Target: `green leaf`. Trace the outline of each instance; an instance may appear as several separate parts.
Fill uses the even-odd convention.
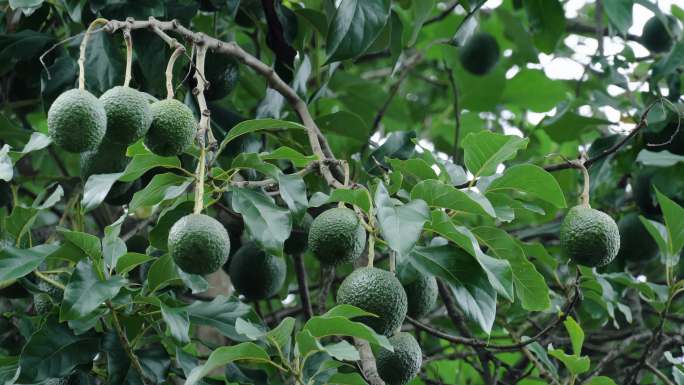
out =
[[[174,262],[170,255],[166,254],[155,261],[150,267],[145,285],[149,293],[153,293],[158,290],[166,286],[173,281],[180,279]]]
[[[178,308],[169,307],[160,301],[160,308],[163,320],[167,324],[169,332],[174,339],[179,342],[184,344],[190,342],[189,333],[190,325],[188,313]]]
[[[235,323],[235,328],[236,332],[241,334],[254,341],[262,339],[266,335],[266,331],[263,328],[243,319],[244,318],[238,318]]]
[[[503,175],[490,183],[486,190],[488,192],[503,190],[512,190],[526,193],[550,203],[557,207],[566,207],[566,203],[563,192],[555,178],[541,167],[530,164],[520,164],[508,168],[504,171]]]
[[[578,323],[569,315],[564,322],[564,325],[570,337],[574,355],[580,356],[584,339],[584,333],[582,329]]]
[[[322,346],[316,338],[307,330],[301,330],[298,334],[297,332],[296,341],[298,349],[301,359],[305,359],[310,353],[323,350]]]
[[[125,182],[131,182],[140,178],[143,174],[152,169],[157,167],[166,168],[180,169],[181,165],[178,157],[164,157],[149,153],[144,154],[135,154],[132,159],[123,172],[123,173],[118,179]]]
[[[156,174],[146,187],[134,194],[129,206],[129,211],[134,211],[141,207],[153,206],[163,201],[176,198],[185,192],[192,182],[192,178],[181,176],[172,173]]]
[[[138,266],[143,264],[153,259],[153,257],[143,254],[132,252],[127,252],[118,259],[116,265],[116,270],[118,274],[122,275],[126,274],[134,269]]]
[[[638,216],[640,220],[650,235],[656,242],[661,253],[667,257],[670,253],[669,248],[668,235],[668,231],[666,227],[660,223],[646,218],[642,216]]]
[[[662,210],[667,230],[668,237],[669,255],[672,256],[678,254],[684,245],[684,209],[679,205],[662,193],[656,188],[656,193],[659,204]]]
[[[14,384],[19,375],[19,357],[14,356],[8,357],[0,357],[0,384]]]
[[[584,356],[580,357],[576,355],[570,355],[566,354],[563,350],[559,349],[553,349],[549,350],[549,354],[562,362],[566,367],[572,374],[577,375],[581,374],[589,370],[590,366],[590,361],[589,357]]]
[[[164,212],[161,215],[155,227],[149,232],[149,241],[151,246],[164,251],[167,251],[168,243],[168,234],[170,229],[177,220],[186,215],[192,213],[194,202],[183,202],[171,210]]]
[[[16,10],[18,9],[22,11],[25,16],[30,16],[36,9],[40,8],[44,1],[45,0],[10,0],[9,3],[11,9]]]
[[[105,34],[100,33],[92,34],[88,42],[88,49],[85,63],[86,85],[88,89],[96,95],[100,95],[114,86],[122,84],[124,71],[124,56],[118,50],[119,46],[114,44],[113,40]]]
[[[370,127],[359,115],[344,110],[321,116],[316,119],[316,124],[324,134],[331,133],[338,135],[343,136],[356,142],[360,145],[363,144],[370,134]]]
[[[40,329],[31,336],[23,348],[20,359],[21,372],[18,383],[38,383],[48,378],[65,377],[78,365],[90,363],[99,351],[100,343],[99,336],[89,333],[76,336],[65,323],[59,324],[54,318],[50,318]]]
[[[299,168],[305,167],[310,163],[315,160],[316,160],[316,156],[312,155],[308,156],[301,153],[287,146],[283,146],[276,149],[269,153],[265,153],[259,154],[263,160],[287,160],[292,162],[293,166]]]
[[[127,248],[126,244],[119,236],[122,225],[126,217],[126,213],[118,218],[115,222],[105,227],[104,232],[104,236],[102,240],[102,249],[105,262],[108,266],[112,267],[116,266],[119,258],[127,252]]]
[[[395,204],[390,197],[383,183],[380,183],[377,187],[375,197],[376,211],[376,215],[382,236],[387,242],[389,247],[401,255],[406,255],[413,247],[418,240],[422,231],[424,223],[430,219],[429,209],[426,203],[422,200],[413,200],[406,204]]]
[[[339,61],[353,58],[362,54],[368,49],[382,30],[389,17],[390,2],[386,0],[341,0],[329,26],[326,45],[326,53],[328,57],[328,62]]]
[[[622,35],[626,35],[632,24],[632,9],[634,4],[634,0],[604,0],[603,7],[610,21]]]
[[[336,316],[328,317],[315,316],[308,320],[302,329],[308,331],[314,336],[319,339],[331,336],[348,336],[363,339],[372,344],[378,345],[387,349],[392,350],[393,349],[387,337],[378,334],[369,327],[361,323],[352,321],[345,317]]]
[[[247,120],[239,123],[232,128],[221,143],[216,155],[217,157],[232,140],[242,135],[263,130],[288,129],[297,129],[306,130],[306,127],[298,123],[288,121],[273,119],[257,119],[255,120]]]
[[[69,242],[84,252],[88,256],[98,259],[103,259],[101,242],[99,238],[93,235],[61,228],[57,228],[57,231],[63,236],[65,241]]]
[[[329,198],[328,197],[328,202],[343,202],[348,203],[360,208],[362,210],[367,214],[370,212],[371,206],[370,194],[365,187],[361,187],[356,189],[337,189],[333,190]]]
[[[421,28],[430,15],[430,13],[435,4],[435,0],[426,0],[422,1],[413,1],[411,5],[411,21],[412,23],[411,28],[406,30],[408,33],[408,37],[406,40],[406,45],[411,47],[415,43]]]
[[[546,53],[550,53],[554,51],[565,30],[565,14],[562,6],[558,0],[524,0],[524,5],[533,39],[536,46],[542,51]]]
[[[39,267],[48,256],[60,248],[56,245],[46,244],[27,249],[19,249],[9,245],[0,251],[0,282],[17,279],[25,276]]]
[[[193,303],[185,308],[189,315],[190,319],[193,324],[210,326],[215,328],[223,335],[233,340],[239,341],[244,339],[240,334],[235,331],[235,323],[238,318],[247,316],[251,311],[251,307],[233,298],[229,298],[219,295],[210,302],[202,301],[197,301]]]
[[[111,299],[116,295],[126,282],[124,278],[116,276],[108,280],[101,280],[94,268],[92,263],[88,261],[81,261],[77,265],[64,291],[64,298],[60,310],[60,321],[79,319],[86,316],[97,308],[104,302]]]
[[[611,378],[604,376],[594,376],[584,383],[584,384],[589,385],[616,385],[616,384]]]
[[[367,383],[361,374],[353,372],[346,373],[338,372],[329,377],[328,384],[339,385],[367,385]]]
[[[239,153],[234,159],[231,165],[232,168],[249,169],[253,169],[269,177],[273,178],[277,178],[281,171],[274,165],[263,161],[259,155],[255,153]]]
[[[284,242],[289,236],[291,231],[292,221],[288,211],[278,206],[274,203],[273,199],[262,193],[251,189],[245,188],[235,187],[231,189],[232,193],[232,206],[234,210],[242,215],[246,227],[252,237],[259,244],[268,252],[277,255],[282,255]]]
[[[480,176],[487,176],[494,173],[498,164],[514,157],[518,150],[525,149],[530,139],[493,133],[488,131],[483,131],[475,133],[471,133],[464,139],[463,144],[465,151],[464,158],[466,166],[476,178]]]
[[[97,207],[102,203],[113,186],[123,173],[112,173],[110,174],[97,174],[89,176],[85,184],[83,196],[81,201],[81,205],[84,212],[88,212]]]
[[[267,363],[271,362],[269,356],[262,348],[255,344],[250,342],[245,342],[237,345],[221,347],[213,351],[206,363],[193,369],[185,382],[186,385],[192,385],[196,384],[203,378],[216,369],[220,367],[236,361],[243,361]]]
[[[373,314],[354,306],[346,304],[337,305],[319,317],[341,317],[350,318],[363,317],[378,317]]]
[[[490,252],[501,258],[507,259],[511,266],[517,295],[521,300],[521,304],[524,309],[531,311],[543,311],[549,308],[551,304],[549,296],[550,289],[548,287],[543,276],[537,271],[533,263],[527,260],[524,252],[514,239],[503,230],[492,227],[478,227],[472,230],[480,243],[488,248]]]
[[[306,186],[302,177],[296,174],[281,174],[277,177],[279,185],[279,189],[281,197],[293,214],[297,217],[301,217],[305,212],[308,207],[308,203]]]
[[[490,283],[486,274],[474,258],[458,248],[447,245],[443,246],[416,247],[411,251],[412,264],[425,274],[430,274],[441,278],[448,283],[460,308],[469,320],[473,320],[485,333],[490,334],[496,313],[496,301],[497,293]]]
[[[551,139],[557,142],[564,142],[579,139],[581,134],[590,129],[594,129],[598,126],[603,125],[609,125],[610,121],[594,117],[586,117],[579,114],[569,107],[561,110],[553,116],[547,116],[539,123],[537,127],[543,129],[549,135]]]
[[[643,149],[639,152],[636,161],[642,164],[647,166],[664,167],[669,167],[681,162],[684,162],[684,156],[673,154],[666,150],[658,152],[654,152]]]
[[[411,191],[411,199],[421,199],[427,203],[430,207],[436,207],[447,208],[458,212],[462,212],[493,217],[496,215],[494,209],[486,198],[480,195],[480,199],[475,199],[474,192],[471,194],[464,192],[452,186],[436,180],[426,180],[415,185]]]
[[[532,111],[541,113],[551,110],[559,103],[567,99],[566,94],[567,88],[563,82],[559,80],[550,80],[542,70],[524,69],[519,72],[511,79],[507,81],[503,96],[504,101]],[[550,3],[557,0],[544,0]]]
[[[285,352],[289,351],[292,335],[296,322],[294,318],[290,317],[287,317],[282,320],[278,326],[271,330],[266,333],[267,340],[281,351]]]
[[[359,352],[357,350],[353,345],[343,339],[342,341],[332,344],[325,345],[323,348],[324,351],[337,360],[344,361],[358,361],[360,358]]]
[[[389,159],[389,162],[393,171],[396,172],[401,173],[405,181],[410,178],[412,180],[416,182],[427,180],[435,180],[439,178],[436,173],[425,160],[418,158],[412,158],[407,160],[395,159]]]

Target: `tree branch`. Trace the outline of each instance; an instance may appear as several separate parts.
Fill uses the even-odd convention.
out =
[[[133,367],[139,375],[141,379],[145,385],[154,385],[154,382],[152,381],[146,376],[139,360],[133,351],[127,336],[124,331],[119,320],[113,305],[112,305],[111,301],[107,301],[106,304],[109,309],[111,313],[114,326],[122,346],[129,358]]]
[[[313,312],[310,300],[310,295],[307,281],[307,277],[305,268],[303,260],[301,253],[294,253],[293,256],[294,261],[294,265],[297,277],[300,296],[305,317],[307,320],[313,316]]]

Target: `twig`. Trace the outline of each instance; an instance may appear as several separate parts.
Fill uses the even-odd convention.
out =
[[[383,104],[378,110],[373,121],[371,132],[375,132],[378,128],[382,119],[384,116],[392,101],[398,92],[401,85],[415,66],[422,61],[423,55],[419,53],[409,59],[403,68],[399,77],[390,87],[388,94],[388,96]]]
[[[668,378],[665,374],[658,369],[652,364],[646,361],[645,365],[647,369],[648,369],[660,379],[667,385],[676,385],[673,381]]]
[[[447,75],[452,91],[453,95],[453,103],[455,123],[454,142],[454,150],[453,157],[454,163],[458,165],[462,163],[463,159],[463,152],[458,148],[459,144],[460,132],[461,125],[460,116],[460,111],[458,95],[458,90],[451,68],[446,67],[446,71]]]
[[[310,295],[307,280],[307,276],[303,260],[301,253],[295,253],[293,256],[294,261],[294,265],[297,277],[300,297],[304,311],[304,315],[307,320],[313,316],[313,312],[310,300]]]
[[[114,326],[122,346],[129,358],[133,367],[138,373],[141,379],[145,385],[154,385],[154,382],[149,379],[145,374],[140,362],[138,358],[133,351],[127,336],[121,325],[113,305],[110,300],[105,303],[110,310],[112,317],[112,322]]]
[[[331,266],[321,265],[320,274],[320,281],[318,297],[318,307],[317,311],[320,315],[326,311],[326,304],[328,296],[330,289],[335,277],[335,267]]]
[[[49,277],[42,272],[41,272],[37,270],[33,272],[37,277],[55,287],[63,291],[65,290],[65,286],[61,283]]]
[[[359,362],[359,368],[363,376],[368,381],[370,385],[383,385],[385,384],[378,374],[375,360],[368,342],[362,339],[354,338],[354,343],[359,353],[360,358]]]
[[[453,0],[441,13],[431,18],[424,22],[423,26],[425,26],[442,20],[450,15],[456,7],[460,4],[460,0]]]
[[[197,54],[195,58],[196,71],[195,72],[196,86],[192,91],[196,98],[201,115],[197,135],[197,141],[200,148],[199,159],[196,172],[197,178],[195,188],[195,202],[193,212],[198,215],[202,210],[204,205],[204,185],[206,162],[206,151],[207,137],[211,134],[210,121],[210,112],[207,106],[204,94],[206,83],[204,77],[204,67],[207,49],[206,45],[202,41],[197,41]]]

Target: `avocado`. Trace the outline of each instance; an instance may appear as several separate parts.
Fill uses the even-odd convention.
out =
[[[438,292],[436,277],[418,272],[417,271],[412,280],[400,280],[407,296],[408,306],[407,315],[415,319],[420,319],[428,315],[436,303]]]
[[[600,211],[584,205],[579,205],[570,209],[560,226],[560,245],[563,252],[576,263],[591,267],[603,266],[611,262],[618,253],[620,246],[620,234],[616,223],[611,217]]]
[[[33,299],[34,307],[36,314],[40,315],[44,315],[50,312],[52,308],[53,304],[52,299],[47,293],[37,293],[33,295]]]
[[[112,143],[105,139],[96,150],[92,151],[83,152],[80,157],[80,162],[81,176],[85,183],[91,175],[116,173],[124,171],[130,160],[126,155],[127,146],[123,145]],[[105,198],[106,202],[112,204],[122,204],[127,202],[131,199],[121,201],[119,198],[125,197],[135,182],[120,182],[116,181]]]
[[[417,341],[411,334],[404,332],[399,332],[388,339],[393,348],[393,352],[381,347],[376,356],[376,362],[378,374],[387,385],[404,385],[413,379],[418,373],[422,364],[422,351]]]
[[[132,144],[144,136],[147,132],[150,126],[152,120],[152,116],[150,106],[146,96],[137,90],[123,86],[116,86],[104,93],[100,98],[107,115],[107,128],[105,137],[109,142],[125,145]]]
[[[256,244],[252,242],[247,242],[231,257],[227,271],[231,279],[233,285],[238,293],[243,295],[250,300],[266,299],[272,297],[282,286],[286,277],[286,264],[283,258],[271,255],[258,248]]]
[[[663,22],[656,16],[654,16],[645,23],[642,31],[641,40],[642,44],[648,49],[653,52],[665,52],[671,47],[673,40],[672,36]],[[668,16],[668,21],[672,27],[674,21]]]
[[[52,141],[68,152],[77,153],[96,149],[105,135],[107,124],[107,116],[102,102],[86,90],[73,89],[63,93],[54,101],[49,110],[47,119],[48,133]]]
[[[221,54],[213,55],[205,62],[205,79],[208,81],[209,85],[204,94],[207,99],[212,101],[221,99],[230,94],[236,88],[239,78],[239,63],[233,57]],[[196,87],[196,80],[194,76],[194,68],[189,77],[189,81],[192,88]]]
[[[655,257],[658,252],[658,247],[655,241],[650,235],[639,219],[638,213],[634,212],[630,212],[622,217],[618,223],[618,227],[620,235],[620,248],[618,254],[618,258],[625,260],[636,261],[645,261]]]
[[[222,224],[213,218],[203,214],[189,214],[176,221],[169,231],[168,240],[168,247],[169,253],[178,267],[186,273],[206,275],[217,271],[227,260],[230,249],[230,242],[228,234]]]
[[[295,225],[292,230],[289,238],[284,242],[284,249],[285,253],[290,255],[303,253],[307,249],[308,243],[308,235],[313,219],[310,214],[306,213],[299,224]]]
[[[78,375],[77,374],[73,374],[71,375],[66,377],[60,378],[51,378],[46,380],[43,384],[46,385],[79,385],[81,382]]]
[[[362,253],[364,249],[366,241],[366,233],[364,228],[356,214],[353,210],[346,208],[332,208],[318,215],[313,221],[310,228],[308,238],[309,248],[321,263],[327,265],[335,265],[356,260]]]
[[[154,153],[161,156],[173,156],[182,154],[192,143],[197,131],[197,124],[194,116],[190,108],[181,102],[175,99],[166,99],[151,104],[152,119],[152,123],[148,132],[144,140],[145,146]]]
[[[462,65],[466,70],[475,75],[481,76],[490,72],[498,62],[500,53],[499,45],[493,36],[485,32],[479,32],[470,37],[465,43],[461,49],[459,58]]]
[[[354,271],[346,277],[339,287],[337,294],[337,303],[342,304],[347,304],[355,306],[373,314],[378,317],[360,317],[355,320],[365,323],[380,334],[391,335],[402,325],[407,312],[407,297],[400,282],[391,272],[373,267],[363,267]]]
[[[49,295],[50,297],[59,301],[63,298],[63,291],[59,288],[41,279],[39,279],[37,283],[37,287],[43,292]],[[61,282],[60,276],[53,274],[48,274],[48,278],[52,279],[57,282]]]

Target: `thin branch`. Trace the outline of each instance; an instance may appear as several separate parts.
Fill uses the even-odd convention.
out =
[[[129,28],[123,28],[123,35],[126,46],[126,64],[125,71],[124,84],[123,82],[124,87],[129,87],[132,76],[131,72],[132,70],[132,61],[133,49],[132,36],[131,32]]]
[[[656,367],[652,364],[646,361],[645,365],[647,369],[648,369],[660,379],[667,385],[677,385],[671,380],[662,372]]]
[[[296,272],[300,297],[304,311],[304,315],[307,320],[313,316],[313,312],[310,300],[310,295],[307,280],[307,276],[303,260],[301,253],[295,253],[293,256],[295,270]]]
[[[460,110],[458,94],[458,90],[451,68],[446,67],[446,71],[447,75],[452,92],[453,96],[453,103],[455,123],[454,142],[454,150],[453,157],[454,163],[458,165],[462,163],[463,159],[463,152],[458,148],[459,144],[460,132],[461,127],[460,114]]]
[[[135,354],[131,346],[127,336],[119,320],[115,309],[110,300],[105,303],[110,310],[112,317],[112,322],[114,326],[122,346],[129,358],[133,367],[139,375],[141,379],[145,385],[154,385],[154,382],[149,379],[145,374],[140,362],[138,358]]]
[[[197,141],[200,148],[199,159],[196,172],[197,178],[195,188],[195,203],[193,213],[198,214],[202,211],[204,204],[204,186],[206,159],[206,142],[208,134],[210,134],[210,112],[207,106],[204,94],[205,87],[204,72],[204,66],[207,48],[203,43],[198,45],[195,60],[196,68],[195,77],[197,84],[193,91],[196,98],[201,115],[197,135]]]
[[[426,26],[431,24],[442,20],[452,14],[453,10],[460,4],[460,0],[453,0],[441,13],[431,18],[424,22],[423,26]]]

